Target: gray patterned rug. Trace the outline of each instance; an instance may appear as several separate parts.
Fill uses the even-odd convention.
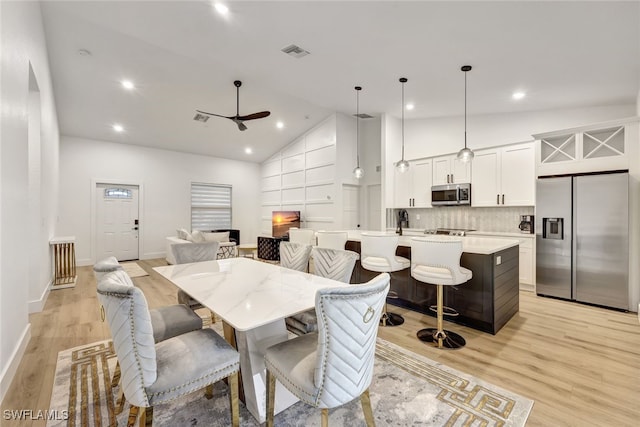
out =
[[[378,426],[524,426],[533,405],[533,401],[433,361],[378,338],[374,376],[370,389],[373,411]],[[46,426],[125,426],[128,413],[128,404],[120,415],[114,415],[114,402],[117,390],[106,392],[105,378],[109,378],[116,362],[111,341],[103,341],[59,352],[50,409],[59,411],[68,410],[69,420],[50,421]],[[213,400],[206,400],[203,390],[154,408],[154,426],[230,426],[229,402],[226,385],[220,381],[215,387]],[[276,426],[320,426],[320,412],[302,403],[297,403],[275,417]],[[349,404],[330,411],[329,424],[335,426],[365,426],[359,398]],[[259,425],[241,403],[240,408],[240,426],[255,426]]]

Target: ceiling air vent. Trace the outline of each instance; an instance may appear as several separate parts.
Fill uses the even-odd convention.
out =
[[[301,58],[305,56],[310,54],[311,53],[307,51],[296,45],[292,44],[288,46],[281,49],[281,51],[295,58]]]
[[[365,113],[361,113],[359,114],[354,114],[354,116],[359,118],[362,119],[370,119],[374,117],[370,115]]]
[[[193,120],[205,123],[211,117],[198,113],[194,116]]]

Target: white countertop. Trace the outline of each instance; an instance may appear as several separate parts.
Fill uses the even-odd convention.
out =
[[[154,270],[209,308],[237,330],[246,331],[262,326],[314,307],[316,290],[323,288],[349,286],[348,284],[246,258],[230,258],[221,260],[157,267]]]
[[[398,245],[401,246],[411,247],[411,238],[420,238],[424,237],[440,239],[461,239],[463,246],[463,252],[487,255],[491,254],[519,245],[519,240],[502,238],[480,237],[471,236],[457,237],[442,235],[425,235],[424,233],[412,232],[410,231],[399,238]],[[354,241],[360,241],[361,235],[365,231],[355,230],[347,230],[348,234],[348,239]],[[387,234],[396,234],[394,233],[384,233]]]

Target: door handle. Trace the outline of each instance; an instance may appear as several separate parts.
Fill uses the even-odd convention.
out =
[[[502,203],[504,206],[504,194],[502,194]]]
[[[498,193],[496,203],[498,206],[500,204],[499,197],[500,197]]]
[[[138,230],[138,226],[136,226],[131,229],[133,230]]]
[[[454,183],[455,182],[454,177],[453,173],[452,175],[451,173],[451,183]]]

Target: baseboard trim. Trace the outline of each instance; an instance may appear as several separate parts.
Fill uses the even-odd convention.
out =
[[[0,380],[0,402],[2,402],[7,392],[16,373],[20,363],[23,357],[31,337],[31,325],[29,322],[26,326],[18,343],[11,355],[6,366],[1,375]]]
[[[165,250],[160,252],[146,253],[141,256],[140,259],[148,259],[165,258],[166,254]]]
[[[39,312],[41,312],[43,309],[53,284],[53,279],[50,279],[42,294],[39,299],[35,300],[28,301],[28,308],[29,314]]]

